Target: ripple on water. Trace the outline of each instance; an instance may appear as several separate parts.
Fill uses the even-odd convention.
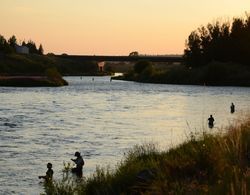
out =
[[[4,117],[0,117],[0,121],[3,122],[8,122],[10,120],[8,118]]]
[[[2,124],[4,125],[2,126],[10,127],[8,128],[13,128],[17,127],[17,124],[13,123],[6,122]]]

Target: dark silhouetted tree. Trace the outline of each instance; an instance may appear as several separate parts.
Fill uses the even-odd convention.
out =
[[[43,46],[42,48],[42,44],[39,45],[38,53],[41,55],[43,55],[44,51]]]
[[[30,39],[26,45],[29,49],[29,53],[34,54],[38,54],[38,51],[35,43],[31,40]]]
[[[8,43],[12,48],[15,48],[16,43],[17,45],[17,40],[14,34],[13,36],[9,38]]]
[[[186,48],[187,48],[184,53],[185,53],[184,58],[185,58],[188,65],[193,66],[200,66],[202,62],[201,59],[201,54],[202,50],[201,49],[201,40],[199,34],[195,31],[194,31],[189,35],[188,40],[186,44]]]
[[[222,23],[218,21],[213,24],[209,23],[206,27],[202,26],[195,31],[191,32],[186,43],[186,48],[184,51],[184,57],[188,66],[195,67],[199,67],[214,61],[229,62],[229,61],[247,65],[250,65],[250,16],[246,14],[246,19],[240,18],[234,18],[231,23],[227,22]]]
[[[1,35],[0,36],[0,51],[4,53],[13,53],[15,51],[13,47],[11,47],[4,37]]]
[[[140,74],[141,73],[147,68],[153,65],[149,62],[147,61],[138,61],[134,66],[134,72]]]
[[[134,51],[130,53],[129,56],[139,56],[139,53],[136,51]]]
[[[5,46],[6,42],[6,40],[1,34],[0,37],[0,51],[4,51]]]

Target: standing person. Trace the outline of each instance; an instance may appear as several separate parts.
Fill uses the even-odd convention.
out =
[[[235,111],[235,106],[232,102],[230,108],[231,113],[234,113]]]
[[[212,115],[210,115],[210,117],[208,119],[208,124],[209,128],[213,128],[214,124],[214,120],[215,121]]]
[[[39,179],[45,179],[46,182],[52,181],[53,175],[54,171],[53,173],[52,164],[50,163],[48,163],[47,166],[48,169],[45,176],[38,176]]]
[[[82,177],[82,170],[84,163],[84,161],[80,153],[79,152],[75,152],[75,156],[78,158],[74,159],[70,159],[76,164],[76,167],[74,168],[72,168],[72,173],[75,173],[78,177]]]

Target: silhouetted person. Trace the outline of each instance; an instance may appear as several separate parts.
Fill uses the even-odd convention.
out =
[[[230,107],[231,113],[234,113],[235,111],[235,106],[232,102]]]
[[[45,176],[38,176],[39,179],[43,179],[47,182],[51,181],[53,177],[53,173],[54,173],[52,169],[52,164],[50,163],[48,163],[47,166],[48,169]]]
[[[214,124],[214,119],[212,115],[210,115],[210,117],[208,119],[208,124],[209,128],[213,128]]]
[[[74,168],[72,168],[72,173],[75,173],[78,177],[82,177],[82,170],[84,163],[84,161],[82,157],[79,152],[75,152],[75,156],[78,158],[74,159],[70,159],[76,164],[76,167]]]
[[[92,81],[94,81],[94,78],[92,78]]]

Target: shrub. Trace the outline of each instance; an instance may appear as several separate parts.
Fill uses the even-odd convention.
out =
[[[150,62],[146,61],[141,61],[137,62],[134,66],[134,72],[138,74],[142,73],[146,68],[152,67],[152,64]]]

